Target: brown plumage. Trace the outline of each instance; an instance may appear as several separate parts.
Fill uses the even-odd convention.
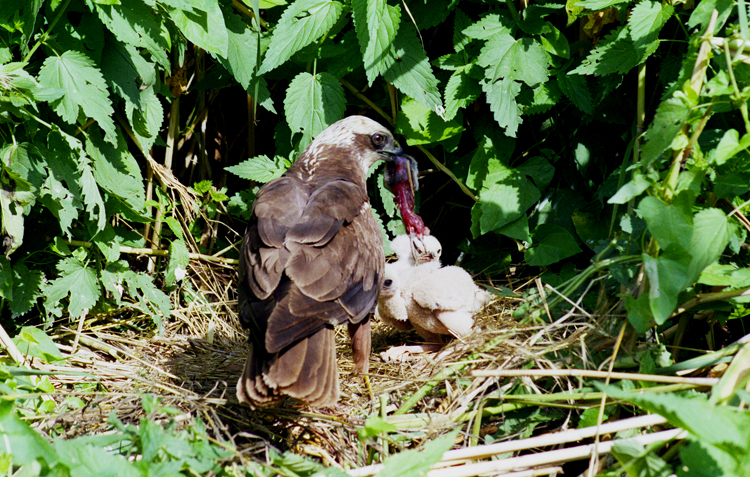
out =
[[[356,371],[366,373],[369,365],[370,343],[369,313],[374,309],[383,279],[384,255],[380,228],[370,209],[366,186],[366,175],[370,167],[381,159],[391,160],[402,152],[390,133],[376,122],[361,116],[351,116],[332,125],[317,137],[283,176],[268,183],[259,190],[241,249],[239,273],[239,302],[241,323],[249,330],[252,351],[237,387],[238,400],[256,406],[270,405],[288,395],[315,407],[334,405],[338,400],[339,390],[333,325],[347,324],[351,336]]]

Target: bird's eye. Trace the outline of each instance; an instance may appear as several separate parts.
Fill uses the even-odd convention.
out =
[[[386,137],[382,134],[375,134],[371,136],[371,141],[373,145],[375,148],[379,148],[383,146],[386,140]]]
[[[386,287],[390,287],[392,285],[393,281],[390,279],[386,279],[384,282],[384,286]]]

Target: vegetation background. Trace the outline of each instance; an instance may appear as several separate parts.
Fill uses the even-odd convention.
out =
[[[404,0],[202,0],[1,0],[0,7],[0,168],[3,253],[0,257],[0,302],[3,328],[44,361],[55,361],[55,348],[41,329],[83,325],[86,319],[113,321],[127,312],[149,317],[140,329],[162,331],[175,307],[217,298],[187,278],[202,266],[232,267],[256,188],[282,173],[320,131],[349,114],[364,114],[391,126],[422,169],[419,211],[444,246],[444,263],[456,262],[488,280],[534,275],[601,319],[597,324],[614,336],[625,322],[625,349],[645,351],[637,363],[648,372],[719,350],[746,334],[750,171],[750,71],[748,10],[744,0],[659,1],[651,0],[514,1]],[[19,418],[54,411],[43,382],[30,382],[9,357],[3,367],[2,434],[39,450],[21,455],[6,445],[5,469],[35,476],[73,468],[62,439],[51,447]],[[728,475],[748,475],[748,425],[728,443],[696,433],[687,453],[660,461],[662,476],[694,456],[710,460]],[[748,419],[742,403],[747,368],[738,368],[732,385],[711,395],[669,395],[669,405],[705,410],[723,403],[742,424]],[[544,323],[563,315],[570,305],[558,296],[544,296],[544,287],[529,287],[514,315],[526,323]],[[199,474],[228,471],[214,463],[227,457],[195,427],[182,441],[201,455],[174,467]],[[371,196],[386,239],[403,231],[392,200],[378,172],[372,176]],[[145,419],[140,427],[111,423],[132,444],[151,432],[173,435]],[[653,403],[633,402],[654,412],[670,413]],[[149,455],[135,444],[127,453]],[[670,419],[673,426],[699,427]],[[106,454],[103,440],[95,452]]]

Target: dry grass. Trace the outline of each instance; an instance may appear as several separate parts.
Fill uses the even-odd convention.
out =
[[[479,442],[477,437],[492,432],[501,415],[477,420],[486,401],[496,398],[516,382],[489,377],[472,377],[472,370],[514,369],[531,362],[538,368],[557,368],[561,363],[559,352],[585,359],[587,337],[600,334],[591,318],[583,315],[569,316],[553,325],[520,325],[510,315],[518,299],[497,299],[480,314],[475,331],[465,340],[449,342],[440,352],[414,356],[405,362],[385,363],[378,354],[394,345],[419,342],[415,334],[402,333],[374,322],[370,377],[375,399],[370,398],[361,378],[350,375],[353,368],[348,338],[342,327],[337,335],[342,397],[335,409],[309,410],[289,400],[278,408],[254,411],[237,403],[234,387],[248,353],[246,337],[237,320],[232,292],[233,268],[192,262],[191,284],[208,300],[175,306],[173,317],[165,324],[163,336],[153,334],[142,316],[129,316],[99,324],[95,316],[87,317],[75,351],[68,345],[59,345],[68,358],[64,366],[46,365],[35,366],[55,374],[50,378],[57,391],[54,398],[59,404],[76,397],[87,403],[81,408],[60,406],[61,412],[37,419],[34,426],[43,433],[62,433],[68,437],[109,431],[108,416],[113,411],[122,421],[136,423],[145,415],[140,401],[143,393],[159,396],[162,403],[181,411],[175,421],[188,425],[200,415],[216,439],[230,441],[242,450],[242,458],[265,460],[269,446],[316,457],[326,464],[352,468],[369,464],[368,452],[356,432],[373,413],[388,417],[409,439],[387,443],[371,439],[369,445],[383,456],[460,426],[462,430],[462,445]],[[553,386],[543,389],[523,377],[530,392],[576,390],[576,382],[559,376]],[[56,343],[75,343],[76,331],[62,327],[55,338]]]

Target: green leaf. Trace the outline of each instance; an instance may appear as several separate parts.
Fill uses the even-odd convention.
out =
[[[112,91],[122,98],[128,103],[140,107],[140,98],[138,85],[139,73],[136,63],[143,60],[136,48],[131,45],[125,44],[108,36],[108,41],[105,43],[102,54],[101,68],[103,76]]]
[[[650,310],[657,325],[663,324],[675,309],[678,303],[678,295],[691,283],[687,278],[689,257],[683,252],[671,252],[667,251],[657,258],[642,253],[644,269],[648,277],[649,290],[648,294]]]
[[[364,427],[356,429],[360,440],[364,440],[370,438],[396,431],[397,427],[393,424],[386,421],[377,415],[372,415],[367,417]]]
[[[539,199],[541,194],[526,177],[516,172],[511,172],[507,178],[489,184],[485,182],[485,188],[480,193],[478,202],[472,207],[472,235],[476,237],[497,229],[516,220],[522,215]],[[479,212],[479,221],[475,220],[474,213],[475,208]]]
[[[117,140],[114,146],[103,141],[98,130],[91,130],[89,134],[89,140],[86,145],[87,151],[92,160],[94,178],[99,186],[117,198],[129,208],[140,215],[145,209],[145,190],[140,168],[137,162],[128,150],[127,143],[118,130]]]
[[[557,82],[562,92],[578,109],[587,114],[593,114],[594,102],[585,77],[580,75],[569,75],[561,74],[557,76]]]
[[[474,39],[486,40],[491,39],[498,35],[507,34],[514,23],[506,12],[498,13],[493,12],[484,16],[478,21],[462,30],[462,32],[466,37]]]
[[[497,137],[483,136],[478,142],[478,146],[472,157],[466,181],[467,186],[479,191],[482,187],[489,188],[495,183],[503,180],[509,177],[512,171],[507,165],[510,161],[515,145],[515,140],[509,137],[504,135]]]
[[[24,466],[38,462],[40,458],[50,464],[56,461],[57,457],[52,447],[38,432],[34,430],[24,421],[17,417],[13,401],[9,400],[1,400],[0,405],[0,439],[0,454],[13,455],[13,464]]]
[[[298,0],[286,8],[274,30],[269,47],[260,69],[259,76],[274,69],[288,60],[295,53],[323,36],[335,25],[342,13],[344,8],[343,4],[334,0]]]
[[[464,69],[460,69],[452,74],[446,85],[444,94],[445,98],[445,120],[452,120],[460,109],[464,108],[473,103],[482,94],[482,89],[478,80],[474,78]]]
[[[319,73],[314,76],[308,73],[304,72],[297,75],[291,82],[287,90],[284,106],[288,124],[293,134],[302,133],[302,137],[299,148],[303,149],[321,132],[329,126],[344,117],[346,103],[342,86],[335,77],[327,73]]]
[[[477,63],[486,68],[485,73],[486,78],[492,82],[502,78],[521,81],[532,87],[540,83],[545,83],[548,78],[548,57],[539,43],[528,37],[524,37],[517,40],[506,30],[492,37],[482,49]]]
[[[137,300],[138,308],[143,312],[151,316],[152,320],[158,327],[159,333],[163,333],[163,320],[169,317],[171,312],[171,303],[168,296],[154,285],[153,279],[148,274],[128,271],[123,276],[128,291],[131,296]]]
[[[2,231],[6,238],[4,239],[5,255],[9,256],[23,243],[24,231],[24,216],[30,211],[30,207],[36,200],[36,189],[26,180],[6,167],[2,166],[0,172],[0,185],[2,189],[0,196],[0,211],[2,215]]]
[[[630,10],[628,21],[631,37],[636,46],[646,46],[658,39],[659,32],[672,15],[674,11],[672,4],[649,0],[643,0]]]
[[[352,3],[354,24],[360,48],[369,85],[380,75],[384,73],[392,64],[391,46],[399,29],[400,21],[400,8],[388,5],[385,0],[354,0]]]
[[[486,98],[497,122],[505,131],[508,136],[515,137],[519,126],[522,122],[521,115],[521,111],[516,101],[516,98],[521,88],[521,84],[508,78],[492,83],[483,82],[482,87],[486,94]]]
[[[528,218],[526,214],[521,214],[519,218],[496,229],[494,232],[498,234],[513,238],[518,240],[530,242],[531,238],[529,227]]]
[[[407,450],[389,457],[383,462],[384,467],[378,474],[379,477],[396,477],[400,476],[419,477],[424,477],[433,465],[437,463],[442,458],[443,454],[451,448],[458,433],[457,430],[450,433],[428,441],[421,452],[414,450]]]
[[[725,265],[716,263],[706,267],[702,272],[697,282],[708,286],[729,287],[736,289],[742,288],[750,286],[750,269],[746,268],[738,268],[732,265]]]
[[[227,29],[228,43],[226,55],[217,57],[218,62],[227,69],[244,89],[251,92],[250,85],[255,77],[255,72],[259,64],[259,42],[258,33],[249,28],[247,24],[227,6],[222,5]]]
[[[669,148],[676,135],[680,132],[690,113],[690,106],[684,101],[678,97],[672,97],[660,103],[652,122],[645,134],[646,143],[642,148],[642,160],[647,166],[660,157],[663,152]]]
[[[621,439],[616,441],[612,448],[612,453],[631,477],[667,477],[673,474],[672,469],[666,462],[637,441],[628,439]],[[591,408],[586,411],[594,411],[598,412],[597,408]]]
[[[593,11],[597,11],[604,10],[619,4],[628,3],[632,0],[584,0],[582,1],[576,1],[575,4],[577,7],[581,7],[587,10]]]
[[[534,88],[532,102],[522,102],[522,111],[524,114],[531,115],[544,113],[550,110],[563,97],[559,87],[556,82],[548,82],[539,85]]]
[[[169,248],[169,260],[165,276],[165,282],[168,287],[172,286],[177,282],[181,281],[187,275],[187,270],[190,260],[189,251],[183,239],[176,239],[171,242]]]
[[[693,219],[690,209],[690,204],[680,203],[666,204],[658,198],[649,196],[644,198],[638,205],[638,213],[646,222],[652,235],[662,249],[668,249],[676,247],[683,252],[692,252],[690,245],[693,232]]]
[[[69,440],[60,439],[53,442],[61,462],[70,474],[82,477],[137,477],[143,475],[135,465],[122,456],[113,452],[104,446],[81,442],[78,438]]]
[[[228,35],[223,16],[217,0],[203,0],[199,3],[192,3],[189,9],[169,8],[169,14],[175,24],[188,40],[207,51],[223,57],[227,57]]]
[[[690,284],[696,281],[705,268],[718,260],[729,242],[729,230],[727,218],[724,212],[716,207],[698,211],[694,216],[691,238],[688,250],[692,257],[689,266],[687,276]]]
[[[60,351],[55,344],[43,330],[35,327],[29,326],[23,328],[13,340],[19,350],[25,355],[37,358],[47,363],[54,363],[65,359]]]
[[[45,306],[49,311],[58,302],[69,296],[68,312],[75,318],[80,317],[84,309],[91,309],[96,303],[101,295],[101,290],[96,272],[74,257],[69,257],[60,261],[57,266],[60,276],[44,288]]]
[[[642,54],[638,50],[630,37],[628,30],[623,25],[607,35],[597,46],[584,60],[579,66],[570,72],[572,74],[601,76],[616,73],[625,74],[633,68],[638,65],[642,58]]]
[[[43,273],[39,270],[29,270],[24,263],[16,263],[13,267],[12,300],[7,304],[14,319],[25,314],[33,308],[38,298],[42,296],[41,291],[43,280]]]
[[[545,223],[538,226],[532,233],[532,246],[525,252],[524,256],[529,265],[536,266],[547,266],[558,262],[564,259],[582,252],[571,233],[564,228],[560,226]]]
[[[730,129],[725,132],[716,148],[710,152],[708,156],[710,163],[720,167],[728,162],[732,158],[742,151],[746,150],[750,145],[750,134],[745,134],[740,138],[737,129]]]
[[[636,197],[637,197],[652,185],[652,180],[644,174],[636,173],[631,181],[627,182],[619,189],[615,195],[608,199],[607,203],[614,204],[624,204]]]
[[[49,88],[63,89],[66,93],[61,98],[50,103],[53,108],[66,123],[75,124],[81,110],[87,116],[96,120],[105,133],[105,139],[113,144],[116,140],[116,134],[114,122],[112,117],[113,111],[104,79],[100,70],[95,66],[93,61],[81,52],[70,50],[59,56],[51,56],[46,58],[39,72],[39,80],[41,84]]]
[[[565,59],[570,59],[570,46],[568,41],[561,31],[548,22],[546,26],[552,30],[540,38],[541,44],[545,51]]]
[[[394,60],[391,66],[383,74],[384,79],[392,84],[403,93],[411,97],[441,115],[444,110],[438,88],[438,81],[433,73],[426,53],[422,47],[416,32],[411,24],[406,24],[401,26],[393,43],[392,55]]]
[[[402,103],[396,123],[396,133],[404,135],[408,145],[427,144],[431,144],[448,139],[462,132],[465,128],[461,125],[461,121],[445,121],[438,116],[435,112],[429,109],[421,103],[407,97]]]
[[[281,176],[287,170],[287,166],[284,163],[284,158],[277,156],[273,161],[263,154],[246,160],[236,165],[225,167],[225,170],[234,174],[244,179],[264,183]]]
[[[139,48],[145,48],[156,62],[166,69],[170,70],[170,62],[166,52],[172,49],[170,39],[167,29],[162,27],[163,19],[159,11],[153,9],[140,0],[132,0],[114,5],[96,4],[96,10],[100,19],[121,42]]]

